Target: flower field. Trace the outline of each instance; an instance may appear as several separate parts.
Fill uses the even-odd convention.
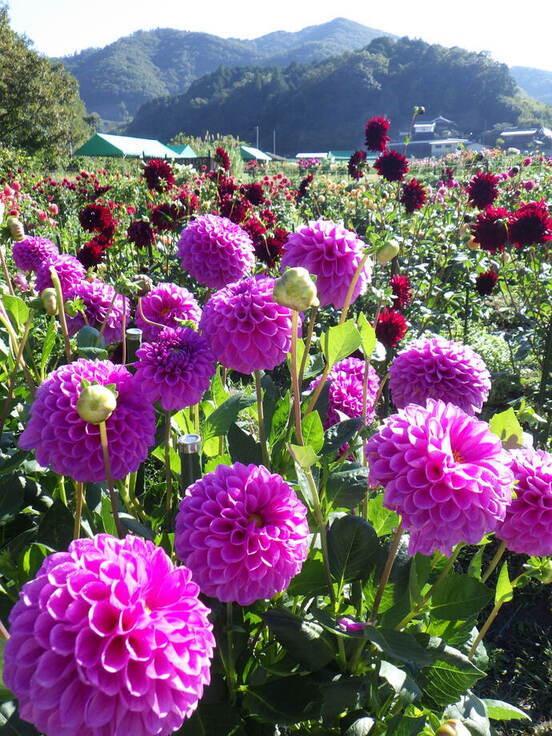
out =
[[[55,736],[190,735],[507,736],[551,733],[552,642],[549,632],[552,572],[552,158],[495,152],[463,153],[438,161],[416,161],[389,147],[389,121],[378,116],[366,124],[366,146],[341,167],[309,159],[296,164],[235,166],[224,149],[217,149],[213,171],[154,160],[44,173],[28,161],[0,160],[1,283],[0,308],[0,535],[0,607],[4,686],[0,691],[0,734]],[[526,670],[514,635],[518,615],[533,634]]]

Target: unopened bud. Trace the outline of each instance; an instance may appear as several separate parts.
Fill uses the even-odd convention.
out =
[[[376,253],[375,258],[378,264],[382,265],[386,264],[399,254],[400,250],[400,245],[394,240],[392,240],[380,247]]]
[[[42,305],[46,313],[51,316],[59,314],[58,313],[57,296],[56,291],[53,287],[49,287],[42,291],[40,297]]]
[[[459,719],[450,719],[442,724],[435,733],[435,736],[471,736],[470,732]]]
[[[82,388],[77,404],[77,411],[80,417],[85,421],[94,424],[99,424],[107,420],[116,408],[117,402],[116,395],[111,389],[101,385],[90,385]]]
[[[25,234],[23,225],[20,220],[13,215],[7,218],[7,224],[8,228],[11,238],[15,241],[21,241],[25,239]]]
[[[312,306],[318,307],[319,303],[316,286],[309,273],[305,268],[301,267],[289,268],[280,278],[275,281],[273,292],[273,297],[274,301],[282,305],[297,311],[303,311]]]
[[[139,297],[144,297],[152,290],[153,286],[153,281],[148,275],[144,274],[138,274],[134,280],[134,284],[137,289],[136,296]]]

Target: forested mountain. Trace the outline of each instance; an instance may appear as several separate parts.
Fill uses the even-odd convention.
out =
[[[512,75],[520,87],[524,90],[531,96],[549,105],[552,105],[552,71],[548,71],[527,67],[515,66],[510,69]]]
[[[350,149],[361,145],[363,124],[369,115],[385,113],[391,118],[395,135],[407,125],[415,105],[424,105],[429,117],[442,115],[455,121],[460,130],[478,135],[499,123],[516,124],[521,120],[544,119],[550,121],[552,110],[521,97],[506,65],[495,62],[484,53],[471,53],[459,48],[447,48],[418,40],[377,38],[364,49],[308,64],[293,63],[285,69],[255,67],[223,68],[194,82],[185,94],[157,99],[144,104],[127,129],[128,134],[155,137],[166,141],[181,131],[191,135],[202,135],[207,131],[233,134],[245,140],[253,140],[253,128],[258,125],[261,131],[260,146],[271,150],[272,131],[276,130],[278,152],[288,154],[303,150]]]
[[[193,81],[223,66],[232,67],[248,65],[269,66],[286,66],[293,62],[310,62],[364,47],[375,38],[390,34],[341,18],[337,18],[327,23],[308,27],[296,33],[280,31],[268,34],[253,40],[225,39],[209,34],[166,29],[139,31],[100,49],[88,49],[61,59],[65,66],[79,81],[81,94],[90,112],[97,112],[103,119],[124,120],[133,115],[142,103],[156,97],[185,92]]]

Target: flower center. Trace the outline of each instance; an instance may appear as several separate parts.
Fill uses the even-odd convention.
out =
[[[259,528],[263,526],[263,521],[262,517],[258,514],[256,513],[252,513],[248,518],[248,524],[252,522],[254,523],[255,527]]]
[[[464,460],[461,454],[458,450],[453,450],[452,453],[453,458],[455,462],[460,464],[464,463]]]

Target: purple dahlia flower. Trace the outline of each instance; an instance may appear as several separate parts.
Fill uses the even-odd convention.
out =
[[[178,245],[178,251],[182,267],[186,270],[200,283],[210,288],[219,289],[249,274],[253,268],[255,260],[253,244],[249,235],[239,226],[227,218],[214,215],[203,215],[192,221],[182,232]]]
[[[241,605],[249,605],[259,599],[269,598],[286,589],[290,581],[300,570],[308,552],[308,535],[307,510],[290,486],[278,474],[272,474],[263,466],[236,464],[231,466],[221,465],[188,488],[187,494],[181,502],[176,521],[175,548],[178,556],[190,569],[202,592],[224,602],[235,601]]]
[[[552,455],[542,450],[523,449],[511,451],[513,458],[512,470],[517,484],[514,489],[515,497],[507,510],[506,519],[497,527],[496,536],[505,542],[508,549],[514,552],[537,556],[552,555]]]
[[[487,424],[468,415],[455,405],[429,399],[424,406],[410,404],[385,420],[378,433],[368,440],[366,454],[370,469],[370,484],[385,486],[384,506],[401,514],[404,527],[410,532],[409,553],[429,555],[438,550],[448,556],[459,541],[476,545],[486,533],[493,531],[504,518],[510,501],[514,477],[510,468],[511,460],[497,436],[491,433]]]
[[[350,418],[362,417],[364,371],[365,361],[357,358],[347,358],[335,364],[328,375],[329,393],[329,401],[327,417],[325,423],[326,427],[332,426],[342,420],[344,416]],[[374,404],[379,386],[379,377],[372,366],[368,364],[367,401],[365,422],[370,423],[376,414]],[[314,390],[320,381],[319,378],[310,383],[309,388]]]
[[[131,315],[129,299],[116,293],[113,287],[100,280],[95,280],[91,282],[85,280],[76,285],[66,296],[68,300],[80,299],[84,304],[84,316],[81,311],[73,317],[67,315],[66,319],[69,335],[74,335],[86,324],[99,329],[106,319],[105,328],[103,332],[106,344],[118,343],[122,341],[123,319],[123,310],[126,315],[126,324],[130,322]]]
[[[155,425],[154,410],[141,394],[134,378],[124,366],[115,365],[109,361],[94,361],[80,359],[72,363],[61,366],[51,373],[37,390],[29,421],[19,440],[19,447],[28,450],[35,449],[38,462],[44,466],[48,466],[56,473],[69,476],[81,482],[99,482],[106,479],[101,445],[99,426],[85,421],[79,415],[76,407],[84,379],[91,384],[114,385],[118,394],[116,407],[106,423],[112,474],[115,479],[122,479],[130,472],[135,472],[147,456],[148,448],[154,443]]]
[[[36,272],[41,264],[48,258],[59,254],[57,246],[52,242],[46,238],[31,236],[27,236],[22,240],[14,243],[12,247],[12,255],[17,268],[23,271],[31,271]]]
[[[160,332],[155,342],[143,344],[136,354],[137,358],[135,378],[146,398],[152,402],[160,401],[162,408],[167,411],[178,410],[198,403],[204,393],[209,387],[211,378],[215,372],[215,360],[206,339],[190,328],[165,328]]]
[[[5,649],[4,679],[19,701],[20,716],[48,736],[165,736],[176,731],[195,709],[210,678],[210,662],[215,644],[208,609],[198,598],[199,590],[187,567],[175,567],[164,551],[150,542],[134,536],[119,540],[106,534],[99,534],[93,538],[72,541],[67,552],[54,553],[47,557],[33,580],[25,584],[10,615],[10,636]]]
[[[291,337],[292,310],[275,302],[272,296],[275,279],[260,276],[250,278],[231,284],[212,295],[204,308],[200,324],[200,329],[207,339],[217,360],[225,367],[247,374],[259,370],[270,370],[283,362],[290,349]]]
[[[491,386],[490,375],[481,357],[468,346],[438,336],[433,338],[414,341],[411,345],[396,356],[390,367],[390,378],[389,385],[393,402],[397,408],[404,408],[408,403],[425,404],[426,399],[440,399],[456,405],[468,414],[472,415],[480,412],[488,396]]]
[[[135,320],[137,327],[143,330],[144,340],[150,342],[155,340],[164,327],[179,327],[181,321],[191,321],[198,324],[201,314],[201,310],[194,296],[185,288],[172,283],[160,283],[141,299],[141,307],[144,317],[151,322],[146,322],[138,310]]]
[[[80,283],[84,279],[86,272],[84,267],[76,257],[65,254],[58,254],[50,257],[43,261],[36,271],[36,289],[39,293],[46,288],[53,287],[50,271],[51,266],[55,267],[60,281],[62,293],[64,297]]]
[[[289,235],[284,247],[282,262],[282,268],[301,266],[317,277],[317,288],[321,306],[332,304],[339,309],[343,307],[347,292],[356,270],[362,258],[365,245],[356,234],[340,225],[329,221],[320,220],[311,222]],[[352,303],[363,293],[371,279],[371,264],[369,259],[362,270],[351,299]]]

